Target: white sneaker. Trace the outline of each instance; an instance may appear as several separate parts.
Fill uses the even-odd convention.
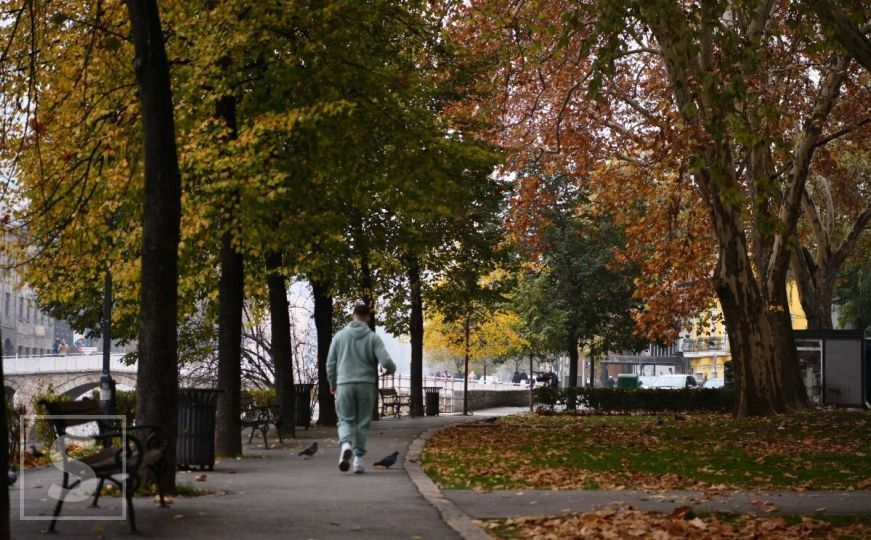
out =
[[[352,448],[350,444],[346,442],[341,445],[339,465],[339,469],[344,472],[348,471],[350,467],[350,462],[352,455]]]
[[[358,456],[355,456],[353,462],[353,473],[357,474],[361,474],[365,472],[363,465],[362,457]]]

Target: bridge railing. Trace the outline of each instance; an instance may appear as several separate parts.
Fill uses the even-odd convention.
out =
[[[79,372],[102,371],[102,355],[80,355],[29,357],[17,358],[11,357],[3,359],[4,375],[22,375],[55,372]],[[124,357],[124,353],[113,353],[110,357],[110,370],[121,372],[136,372],[136,365],[129,366],[120,361]]]

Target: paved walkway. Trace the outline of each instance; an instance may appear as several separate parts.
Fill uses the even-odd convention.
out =
[[[537,515],[556,515],[572,512],[587,512],[611,507],[630,506],[635,509],[648,511],[669,512],[680,506],[691,506],[700,510],[742,512],[819,515],[852,514],[871,514],[871,491],[842,492],[835,491],[778,492],[719,494],[707,495],[700,492],[680,491],[653,493],[638,491],[594,491],[572,490],[558,491],[544,490],[477,492],[459,490],[443,492],[446,497],[471,517],[478,519],[493,519]]]
[[[425,501],[407,476],[402,460],[389,471],[368,469],[363,476],[340,472],[337,467],[338,448],[334,429],[314,429],[281,448],[266,450],[256,447],[246,448],[247,458],[220,462],[203,483],[194,480],[198,473],[179,472],[178,481],[221,494],[177,499],[170,509],[158,509],[149,498],[134,501],[138,524],[144,538],[226,539],[301,538],[346,538],[354,534],[367,538],[457,538],[456,533],[444,523],[435,508]],[[25,508],[30,515],[50,515],[53,505],[47,494],[48,487],[60,480],[60,472],[52,467],[26,472],[10,493],[12,501],[12,537],[18,539],[45,538],[40,532],[48,523],[44,521],[23,521],[19,518],[22,492]],[[370,433],[368,463],[374,462],[396,449],[403,457],[409,444],[427,429],[479,417],[440,416],[432,418],[385,420],[373,423]],[[125,521],[60,521],[57,527],[63,538],[114,538],[128,535]],[[103,498],[100,509],[87,509],[87,502],[65,505],[63,515],[95,518],[99,512],[120,512],[120,498]],[[317,439],[321,450],[310,461],[299,457],[296,453]]]

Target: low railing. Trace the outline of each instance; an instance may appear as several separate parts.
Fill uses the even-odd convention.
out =
[[[453,412],[453,394],[455,390],[461,392],[463,391],[463,378],[424,376],[423,381],[423,387],[439,387],[443,390],[439,393],[440,407],[440,412]],[[398,393],[407,395],[411,393],[411,379],[409,374],[399,373],[392,376],[383,377],[379,383],[382,388],[395,388]],[[470,380],[468,384],[468,390],[489,390],[493,391],[508,390],[515,390],[528,388],[528,384],[518,383],[519,384],[502,382],[498,383],[489,382],[485,383],[475,380]]]
[[[90,355],[43,356],[41,357],[3,358],[5,375],[21,375],[52,372],[69,372],[102,371],[102,355],[94,354]],[[136,365],[127,365],[121,361],[125,353],[112,353],[110,357],[110,369],[114,372],[136,372]]]

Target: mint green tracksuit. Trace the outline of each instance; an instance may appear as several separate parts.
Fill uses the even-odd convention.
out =
[[[353,439],[354,452],[356,456],[363,456],[366,452],[366,442],[376,396],[377,370],[378,363],[389,372],[395,371],[395,365],[389,356],[380,337],[361,321],[352,321],[335,335],[330,347],[327,362],[327,376],[331,388],[336,388],[336,408],[338,419],[338,433],[340,444],[352,442],[352,425],[356,425],[356,433]]]

